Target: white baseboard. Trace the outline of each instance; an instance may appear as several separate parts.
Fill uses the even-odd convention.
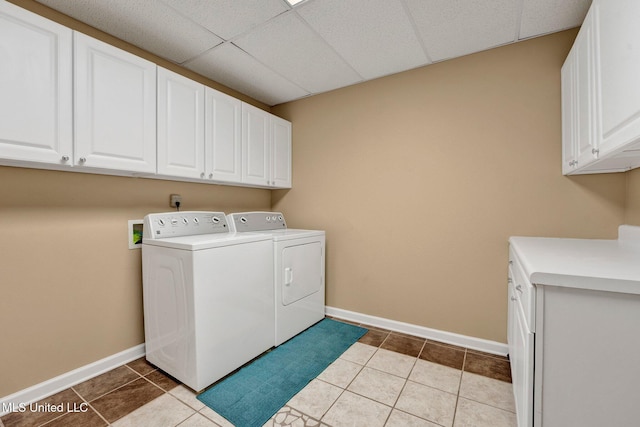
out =
[[[497,342],[439,330],[369,315],[337,308],[326,306],[325,311],[326,314],[333,317],[353,322],[361,323],[377,327],[446,343],[493,354],[505,356],[508,352],[508,348],[507,344]]]
[[[10,395],[0,398],[0,416],[4,416],[9,412],[11,408],[17,407],[21,404],[29,404],[38,401],[75,385],[137,359],[145,355],[145,344],[139,345],[68,372]]]

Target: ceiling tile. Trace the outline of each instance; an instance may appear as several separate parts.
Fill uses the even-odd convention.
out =
[[[234,43],[267,66],[307,91],[314,93],[322,92],[349,85],[361,81],[361,77],[329,46],[297,15],[293,11],[278,16],[272,20],[235,40]]]
[[[526,38],[579,26],[581,25],[592,2],[591,0],[524,0],[520,34],[520,38]]]
[[[72,1],[64,0],[37,0],[41,3],[157,55],[175,62],[180,63],[201,53],[213,47],[222,42],[220,38],[186,18],[165,4],[155,0],[76,0]]]
[[[364,79],[370,79],[425,65],[428,61],[401,0],[323,0],[304,4],[296,9],[297,13],[353,67]]]
[[[224,43],[195,59],[184,64],[185,67],[211,79],[234,89],[268,105],[272,106],[289,100],[301,98],[310,94],[266,67],[243,51],[230,43]]]
[[[433,61],[438,61],[468,54],[488,49],[503,44],[514,41],[516,34],[517,13],[519,13],[518,2],[513,0],[405,0],[410,10],[428,53]]]
[[[167,4],[210,31],[224,39],[228,40],[251,29],[260,24],[288,10],[283,0],[162,0]]]

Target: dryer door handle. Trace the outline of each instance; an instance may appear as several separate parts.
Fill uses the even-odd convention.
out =
[[[292,284],[293,280],[293,273],[292,268],[288,267],[284,269],[284,282],[285,286],[289,286]]]

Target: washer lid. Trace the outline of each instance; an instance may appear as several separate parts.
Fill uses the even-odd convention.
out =
[[[190,250],[194,251],[249,243],[263,241],[271,240],[271,236],[266,234],[250,233],[222,233],[218,234],[198,235],[176,237],[160,239],[143,239],[143,245],[156,246],[186,250]]]

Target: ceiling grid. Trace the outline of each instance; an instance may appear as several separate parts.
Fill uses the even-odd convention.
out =
[[[41,3],[94,27],[272,106],[281,103],[495,47],[579,26],[584,19],[592,0],[306,0],[292,6],[283,0],[123,0],[36,0]]]

